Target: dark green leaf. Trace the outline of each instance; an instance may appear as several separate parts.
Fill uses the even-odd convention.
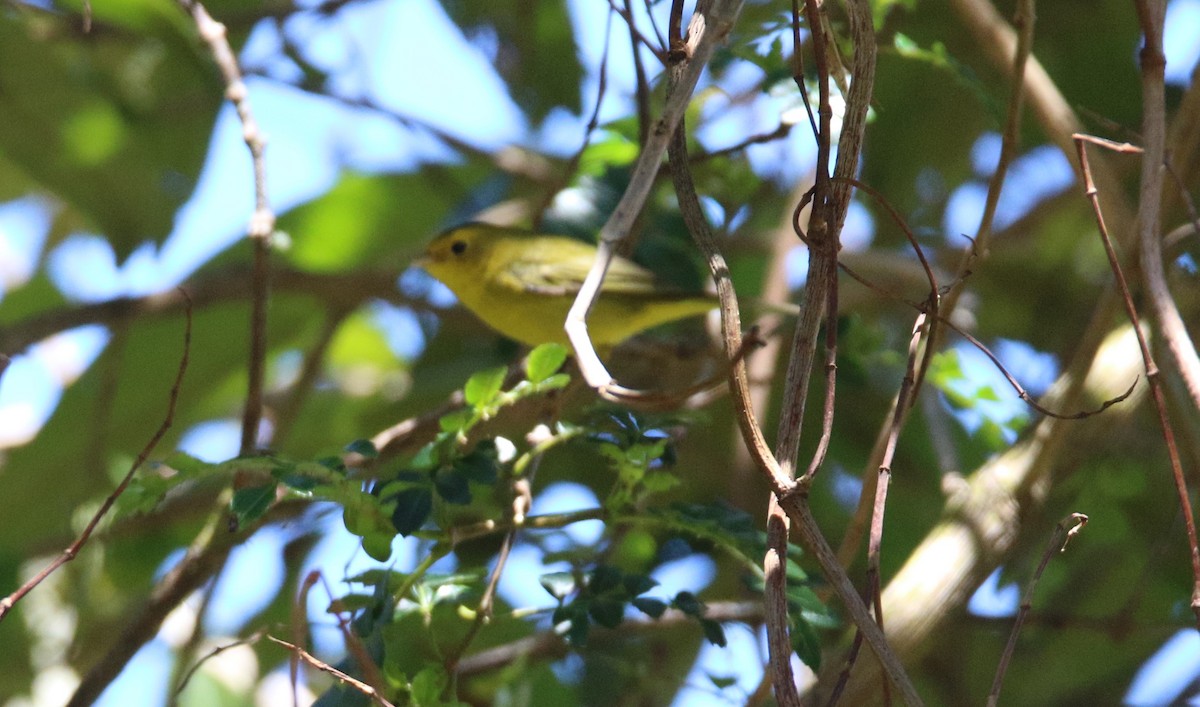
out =
[[[813,627],[807,621],[794,615],[792,623],[790,634],[793,649],[804,664],[814,671],[819,671],[821,663],[820,639]]]
[[[588,613],[596,623],[606,628],[614,628],[620,624],[624,618],[625,602],[609,597],[598,597],[589,602]]]
[[[339,473],[345,473],[346,469],[344,462],[340,457],[334,456],[328,456],[317,459],[316,462],[330,470]]]
[[[660,618],[667,608],[667,604],[658,599],[643,597],[636,597],[630,601],[633,606],[647,615],[655,619]]]
[[[623,581],[625,590],[628,596],[635,597],[642,594],[659,585],[658,581],[646,575],[638,574],[626,574]]]
[[[378,457],[378,451],[373,442],[367,439],[359,439],[352,442],[345,447],[345,452],[358,454],[363,457],[369,459],[374,459]]]
[[[694,617],[699,617],[703,614],[704,606],[702,602],[691,592],[685,590],[678,593],[671,604],[685,614]]]
[[[472,499],[467,476],[455,466],[439,468],[434,474],[433,481],[439,497],[450,503],[458,505],[468,505]]]
[[[805,610],[820,614],[824,614],[828,612],[827,608],[817,595],[809,586],[801,584],[788,583],[787,594],[789,605]]]
[[[231,505],[231,509],[238,522],[239,526],[244,526],[258,519],[269,509],[275,498],[276,484],[273,482],[268,484],[238,489],[234,493]]]
[[[712,644],[721,647],[725,647],[727,643],[725,634],[723,628],[719,622],[711,619],[704,618],[700,618],[699,622],[706,639]]]
[[[494,440],[488,439],[480,442],[470,454],[456,459],[453,463],[454,469],[465,478],[473,482],[488,485],[495,483],[499,468],[498,453]]]
[[[620,585],[623,578],[622,573],[614,567],[607,565],[597,565],[591,574],[588,586],[589,591],[595,594],[600,594],[612,589]]]
[[[320,482],[315,478],[299,473],[291,473],[279,477],[279,481],[295,491],[309,491],[316,487]]]
[[[394,527],[402,536],[408,536],[420,528],[429,516],[432,510],[432,491],[427,488],[411,488],[400,492],[396,496],[396,507],[392,513],[391,519]]]

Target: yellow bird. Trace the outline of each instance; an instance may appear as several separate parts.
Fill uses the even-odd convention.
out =
[[[469,310],[498,332],[528,345],[555,342],[571,348],[562,324],[595,258],[596,246],[563,236],[549,235],[478,223],[470,223],[445,232],[433,240],[418,264],[448,287]],[[611,347],[636,334],[660,324],[704,313],[718,306],[716,296],[682,292],[659,283],[652,272],[618,255],[611,263],[598,298],[587,318],[589,335],[597,348]]]

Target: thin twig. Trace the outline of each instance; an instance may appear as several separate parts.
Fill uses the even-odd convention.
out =
[[[1056,551],[1065,552],[1068,543],[1088,523],[1088,516],[1080,513],[1071,513],[1057,523],[1039,564],[1029,583],[1024,594],[1011,632],[998,666],[987,702],[988,707],[993,707],[997,705],[1002,684],[1011,658],[1015,650],[1017,638],[1032,606],[1033,595],[1037,585],[1049,561]]]
[[[381,707],[394,707],[393,703],[389,701],[378,691],[373,687],[351,676],[331,665],[317,658],[302,648],[293,644],[270,635],[266,635],[267,639],[290,650],[301,659],[315,668],[331,675],[342,682],[347,684],[360,692]]]
[[[555,198],[570,182],[575,176],[580,162],[590,143],[592,136],[599,124],[599,114],[607,88],[608,59],[611,40],[611,12],[605,28],[604,48],[599,65],[597,93],[593,110],[584,131],[583,138],[578,150],[573,154],[557,177],[547,190],[540,204],[533,211],[532,230],[539,230],[545,213]]]
[[[1138,314],[1130,291],[1108,233],[1095,184],[1092,180],[1087,156],[1086,143],[1090,141],[1081,136],[1076,141],[1079,161],[1084,177],[1085,194],[1091,203],[1103,244],[1129,319],[1135,333],[1169,457],[1179,502],[1179,507],[1184,519],[1189,545],[1193,575],[1193,588],[1191,600],[1191,607],[1200,629],[1200,546],[1197,542],[1197,532],[1188,489],[1168,413],[1158,370],[1141,327]],[[1154,169],[1143,169],[1143,178],[1150,171],[1157,172],[1158,161]],[[1157,197],[1153,203],[1157,209]],[[1151,159],[1149,154],[1143,160]]]
[[[651,117],[650,108],[650,92],[645,68],[643,64],[638,44],[639,38],[645,41],[637,27],[633,16],[632,5],[633,0],[625,0],[625,11],[622,16],[626,23],[630,34],[631,56],[635,72],[635,95],[638,119],[638,145],[645,144],[650,126]],[[653,51],[655,49],[646,42],[647,46]]]
[[[173,424],[180,389],[189,361],[192,331],[191,300],[187,300],[182,355],[173,384],[168,394],[166,415],[157,430],[143,447],[116,488],[111,492],[74,542],[44,568],[14,592],[0,601],[0,622],[4,619],[14,606],[19,601],[61,566],[73,560],[91,537],[95,529],[126,489],[135,475]],[[181,290],[186,300],[187,293]]]
[[[194,674],[208,661],[227,651],[240,646],[256,644],[265,634],[265,630],[260,630],[244,638],[217,646],[199,659],[191,666],[183,676],[173,693],[173,697],[180,695],[187,686]]]
[[[1065,420],[1083,419],[1100,414],[1110,407],[1127,399],[1136,387],[1137,377],[1132,381],[1129,388],[1123,393],[1103,401],[1097,408],[1069,413],[1058,412],[1041,405],[1033,397],[990,349],[978,339],[965,331],[943,315],[939,315],[940,324],[955,332],[986,356],[1027,406],[1044,416]],[[839,262],[840,269],[853,279],[869,289],[891,299],[905,304],[919,312],[925,312],[926,305],[910,301],[894,293],[871,282],[843,263]]]
[[[242,124],[244,140],[251,154],[255,194],[255,210],[250,220],[248,234],[254,248],[248,389],[242,425],[241,454],[248,454],[255,449],[262,412],[266,343],[266,317],[268,285],[270,238],[274,230],[275,215],[268,200],[264,156],[266,140],[253,115],[246,86],[234,52],[227,39],[225,26],[214,20],[199,0],[178,0],[179,4],[193,19],[200,37],[206,44],[225,81],[226,95],[233,105]]]

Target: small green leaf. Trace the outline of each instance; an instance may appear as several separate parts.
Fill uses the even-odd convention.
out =
[[[570,381],[570,376],[565,373],[557,373],[546,378],[537,384],[537,388],[539,392],[543,392],[551,390],[564,388]]]
[[[597,597],[590,602],[588,613],[596,623],[606,628],[614,628],[620,624],[624,617],[625,603],[619,600],[609,597]]]
[[[317,459],[316,463],[332,471],[339,473],[346,473],[346,468],[344,462],[340,457],[334,456],[328,456]]]
[[[465,431],[472,423],[476,419],[473,412],[468,409],[463,409],[448,413],[439,418],[439,426],[442,432],[454,434]]]
[[[588,589],[592,592],[598,594],[603,593],[618,586],[622,581],[623,577],[621,571],[609,565],[598,565],[592,572],[588,585]]]
[[[411,488],[400,492],[396,496],[396,507],[392,514],[391,520],[394,527],[402,536],[408,536],[420,528],[429,516],[432,510],[432,491],[427,488]]]
[[[433,482],[438,494],[443,500],[456,505],[467,505],[471,503],[472,497],[470,490],[468,477],[455,466],[441,467],[434,473]]]
[[[567,349],[559,344],[549,343],[540,345],[531,351],[525,361],[525,371],[527,379],[533,383],[542,383],[559,371],[567,357]]]
[[[231,504],[231,509],[238,522],[239,526],[244,526],[256,520],[267,512],[275,498],[276,484],[273,482],[266,485],[243,488],[235,491]]]
[[[301,491],[309,491],[318,485],[319,481],[313,477],[300,473],[289,473],[279,477],[279,481],[292,490]]]
[[[412,707],[436,707],[442,704],[441,696],[447,684],[447,677],[443,668],[437,667],[428,667],[423,669],[414,676],[410,684],[409,691]]]
[[[658,585],[660,583],[649,576],[640,574],[626,574],[623,581],[624,587],[628,596],[635,597],[642,594]]]
[[[394,536],[386,533],[373,532],[367,534],[362,537],[362,546],[367,555],[373,559],[380,562],[386,562],[391,556],[391,547]]]
[[[821,662],[820,640],[814,628],[805,620],[797,616],[793,618],[790,634],[793,649],[804,664],[814,671],[819,671]]]
[[[980,400],[999,402],[1001,398],[990,384],[989,386],[984,386],[977,389],[975,394],[977,399]]]
[[[467,479],[473,482],[488,485],[494,484],[497,478],[499,466],[497,446],[493,440],[489,439],[480,442],[472,452],[454,461],[452,466]]]
[[[704,608],[703,604],[692,592],[686,591],[682,591],[677,594],[672,603],[675,607],[688,616],[699,617],[703,614]]]
[[[737,678],[732,676],[721,677],[710,674],[707,674],[707,676],[714,686],[722,690],[737,684]]]
[[[636,608],[652,618],[656,619],[660,618],[667,608],[667,604],[660,600],[652,598],[642,597],[637,597],[631,600],[631,604]]]
[[[575,591],[576,584],[574,575],[569,572],[552,572],[540,576],[539,581],[549,594],[559,601],[563,599]]]
[[[501,366],[476,372],[468,380],[464,387],[464,396],[467,403],[477,409],[487,405],[493,401],[501,389],[507,372],[506,367]]]
[[[345,451],[349,453],[355,453],[367,459],[374,459],[378,457],[378,451],[372,441],[365,439],[359,439],[352,442],[345,447]]]
[[[705,636],[710,643],[719,647],[725,647],[727,643],[725,634],[723,628],[719,622],[711,619],[700,618],[699,622]]]
[[[805,610],[820,614],[828,613],[828,609],[813,590],[808,585],[789,584],[787,590],[787,597],[789,605]]]
[[[181,474],[190,475],[198,474],[213,469],[216,465],[204,461],[180,451],[174,451],[161,463],[165,466],[175,470]]]

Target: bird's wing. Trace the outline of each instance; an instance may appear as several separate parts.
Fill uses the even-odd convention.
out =
[[[569,239],[564,238],[549,247],[525,252],[520,257],[509,262],[497,279],[507,287],[545,295],[569,295],[577,293],[594,261],[595,249],[589,245]],[[610,264],[602,289],[609,293],[643,294],[655,291],[655,278],[652,272],[624,258],[616,257]]]

